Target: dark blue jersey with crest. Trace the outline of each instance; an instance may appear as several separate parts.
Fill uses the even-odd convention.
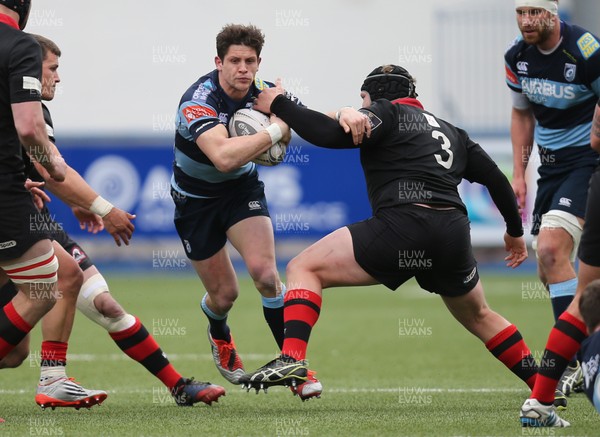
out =
[[[600,43],[597,37],[584,29],[561,21],[561,43],[550,53],[543,53],[534,45],[526,44],[520,36],[505,53],[506,82],[511,90],[524,94],[529,101],[537,122],[535,128],[535,141],[538,145],[551,150],[555,150],[567,147],[586,146],[590,143],[590,132],[594,108],[600,94]]]
[[[275,85],[256,78],[245,97],[240,100],[232,100],[219,85],[218,70],[213,71],[199,78],[183,95],[180,101],[176,118],[176,132],[175,136],[172,187],[180,193],[194,197],[217,197],[251,180],[256,180],[257,176],[256,164],[250,162],[231,172],[225,173],[218,170],[196,143],[197,138],[203,133],[219,124],[223,125],[227,128],[230,118],[237,110],[252,106],[252,100],[265,88]]]
[[[600,357],[600,332],[596,332],[591,335],[582,343],[578,354],[578,358],[582,366],[584,378],[584,390],[586,395],[593,404],[598,412],[600,413],[600,379],[599,375],[600,371],[599,365]]]

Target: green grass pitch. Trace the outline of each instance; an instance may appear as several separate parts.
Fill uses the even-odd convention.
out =
[[[323,436],[600,436],[600,417],[581,393],[570,397],[568,410],[561,415],[572,423],[571,429],[521,429],[518,420],[519,407],[528,394],[526,386],[492,357],[483,345],[452,318],[438,297],[423,291],[412,281],[393,293],[382,287],[326,289],[320,320],[314,328],[308,352],[310,363],[325,387],[322,398],[303,403],[286,388],[274,387],[267,393],[248,393],[222,379],[213,365],[206,335],[206,321],[199,308],[202,284],[195,277],[186,274],[179,276],[140,276],[106,275],[112,292],[129,312],[140,317],[182,374],[224,385],[228,395],[211,407],[199,404],[191,408],[177,408],[160,382],[121,352],[102,329],[78,314],[70,343],[68,373],[89,388],[105,389],[110,394],[104,405],[87,410],[60,409],[43,411],[33,402],[39,372],[40,329],[34,329],[30,358],[18,369],[2,370],[0,390],[0,435],[11,436],[275,436],[286,435]],[[482,273],[489,305],[517,325],[539,361],[552,323],[550,304],[534,275],[498,276]],[[274,357],[277,349],[263,318],[259,297],[250,280],[243,279],[239,298],[230,315],[230,325],[247,370],[252,370]]]

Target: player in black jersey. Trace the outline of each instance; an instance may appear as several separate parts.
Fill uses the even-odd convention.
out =
[[[21,154],[21,143],[27,149],[31,157],[45,167],[51,178],[61,181],[65,178],[66,165],[47,136],[41,108],[41,82],[42,61],[40,47],[32,37],[22,31],[26,24],[30,8],[30,0],[0,0],[0,270],[13,280],[20,292],[0,309],[0,359],[6,356],[28,333],[37,322],[51,309],[55,302],[58,263],[48,234],[30,232],[30,219],[38,214],[30,194],[25,187],[24,163]]]
[[[170,363],[157,343],[137,317],[127,313],[111,295],[107,283],[87,254],[54,220],[46,206],[42,205],[39,223],[44,224],[55,243],[57,254],[64,253],[59,269],[59,289],[63,292],[62,309],[57,305],[45,316],[43,328],[44,341],[41,348],[42,372],[35,401],[43,407],[89,407],[107,396],[104,392],[88,390],[69,380],[65,373],[67,341],[70,333],[75,305],[87,317],[107,330],[113,340],[128,356],[137,361],[164,383],[175,399],[178,405],[187,406],[201,401],[209,404],[224,394],[224,388],[182,377]],[[80,207],[74,207],[73,211],[82,225],[94,233],[105,229],[127,244],[131,234],[126,233],[132,216],[115,207],[103,218]],[[42,100],[49,101],[55,97],[55,84],[60,81],[58,73],[60,50],[53,41],[38,35],[33,35],[42,48],[43,63],[42,84]],[[68,179],[60,184],[49,184],[50,191],[70,204],[81,202],[80,193],[92,190],[78,174],[69,171]],[[30,352],[27,337],[0,362],[0,367],[18,367]],[[73,263],[82,279],[76,284],[60,284],[65,274],[64,268]],[[49,109],[43,104],[45,122],[51,139],[54,143],[54,129]],[[45,181],[31,164],[27,175],[34,181]],[[17,292],[10,281],[2,289],[0,294],[9,295]],[[69,325],[65,328],[65,319],[69,319]]]
[[[248,389],[298,383],[306,377],[305,355],[310,332],[319,317],[322,289],[337,286],[383,284],[393,290],[414,276],[424,290],[439,294],[454,317],[482,341],[493,354],[529,386],[533,386],[536,374],[536,363],[516,327],[487,306],[471,247],[469,222],[466,209],[456,189],[463,179],[484,184],[506,221],[507,230],[504,236],[508,267],[518,267],[527,257],[522,225],[514,194],[507,179],[481,147],[470,139],[467,133],[425,110],[417,98],[414,79],[400,66],[386,65],[377,68],[367,76],[361,89],[363,107],[358,111],[370,119],[371,131],[360,146],[360,156],[373,213],[371,218],[336,230],[305,250],[287,265],[287,284],[301,284],[301,288],[289,290],[285,297],[285,340],[281,356],[253,373],[245,375],[241,381]],[[332,148],[355,148],[351,138],[332,120],[323,114],[300,107],[294,108],[280,95],[283,90],[279,87],[262,91],[255,105],[261,111],[276,114],[304,139],[318,146]]]
[[[578,358],[582,365],[584,376],[584,390],[587,396],[600,414],[600,279],[590,282],[581,294],[578,307],[589,332],[589,337],[582,343],[578,354]]]

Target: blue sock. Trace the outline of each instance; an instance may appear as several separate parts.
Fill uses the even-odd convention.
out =
[[[201,307],[203,311],[207,317],[209,321],[210,329],[210,333],[213,339],[223,340],[228,342],[232,341],[231,340],[230,330],[227,324],[227,319],[228,313],[221,315],[216,314],[207,306],[206,301],[208,294],[205,294],[202,299],[201,303]]]
[[[274,298],[270,298],[262,297],[263,313],[266,321],[279,348],[282,350],[284,338],[284,320],[283,316],[284,302],[284,296],[287,289],[284,284],[280,295]]]

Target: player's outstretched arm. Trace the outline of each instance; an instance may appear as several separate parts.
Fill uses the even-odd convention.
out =
[[[72,207],[78,206],[99,215],[102,218],[106,231],[112,235],[117,245],[120,246],[123,241],[127,246],[135,228],[131,221],[135,216],[120,209],[115,207],[100,196],[90,187],[77,171],[68,166],[64,182],[59,183],[47,178],[47,173],[36,162],[36,168],[45,179],[47,188],[60,199]]]
[[[525,173],[529,159],[533,146],[533,135],[535,124],[535,120],[531,109],[521,109],[513,108],[511,118],[511,139],[513,151],[513,174],[512,187],[515,193],[519,207],[522,211],[526,206],[526,202],[527,188],[526,184]]]

